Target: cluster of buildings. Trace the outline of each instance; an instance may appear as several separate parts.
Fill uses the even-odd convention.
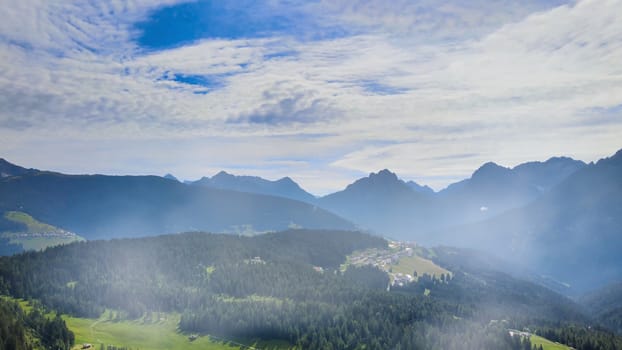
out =
[[[396,286],[403,286],[416,280],[416,278],[409,274],[399,273],[393,273],[391,270],[391,266],[397,265],[401,257],[411,257],[415,254],[414,250],[417,246],[415,242],[400,242],[390,241],[388,249],[380,249],[374,248],[355,253],[349,257],[349,264],[356,266],[372,265],[386,271],[391,277],[391,285]]]

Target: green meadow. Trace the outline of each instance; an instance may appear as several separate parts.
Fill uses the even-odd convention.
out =
[[[178,332],[177,327],[179,316],[174,314],[166,314],[162,313],[156,316],[154,320],[141,319],[137,320],[126,320],[116,321],[110,312],[106,312],[98,319],[80,318],[68,316],[63,317],[68,327],[75,335],[75,349],[80,349],[84,343],[92,344],[95,349],[99,349],[101,344],[114,346],[145,350],[165,350],[169,349],[192,350],[220,350],[243,349],[288,349],[292,347],[285,342],[274,341],[270,342],[260,341],[237,341],[208,336],[199,336],[195,340],[190,340],[189,335]]]
[[[530,340],[532,345],[538,346],[542,345],[543,350],[570,350],[571,348],[567,346],[557,343],[551,341],[545,338],[535,335],[531,335]]]
[[[415,270],[419,276],[426,274],[439,278],[442,274],[451,275],[451,272],[437,265],[430,260],[414,255],[409,257],[405,256],[400,257],[398,262],[396,265],[392,265],[391,268],[393,273],[413,274]]]

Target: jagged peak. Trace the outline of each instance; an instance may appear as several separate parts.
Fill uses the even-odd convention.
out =
[[[601,159],[595,164],[609,164],[622,165],[622,149],[620,149],[613,155],[610,157]]]
[[[488,176],[493,174],[497,174],[509,172],[511,171],[510,169],[499,165],[493,162],[488,162],[484,164],[473,173],[472,178],[475,178],[483,176]]]
[[[234,175],[229,173],[223,170],[220,171],[211,178],[226,177],[231,177],[236,175]]]
[[[370,173],[369,178],[392,179],[390,180],[399,180],[396,174],[387,169],[382,169],[384,170],[381,170],[376,173]]]
[[[552,157],[546,160],[544,163],[549,163],[562,162],[566,162],[571,161],[573,162],[578,161],[570,157],[564,156],[555,156],[557,157]]]
[[[175,176],[169,173],[168,173],[163,176],[164,178],[176,181],[179,181]]]
[[[276,181],[276,182],[280,183],[289,184],[293,184],[297,185],[297,183],[292,179],[288,176],[281,178]]]
[[[357,188],[372,186],[372,187],[398,184],[400,185],[407,186],[403,181],[398,178],[396,174],[392,172],[387,169],[383,169],[376,173],[372,172],[366,177],[361,178],[357,180],[353,183],[347,186],[346,189]]]
[[[408,185],[414,190],[418,192],[425,193],[435,193],[435,192],[432,188],[427,185],[421,185],[418,183],[412,180],[408,181],[405,183]]]

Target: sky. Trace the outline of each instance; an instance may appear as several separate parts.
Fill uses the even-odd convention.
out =
[[[274,180],[288,175],[310,192],[320,195],[336,191],[366,174],[387,168],[404,178],[439,189],[466,177],[488,160],[509,167],[528,161],[568,156],[590,162],[613,154],[622,147],[622,0],[475,0],[471,1],[393,0],[238,0],[234,1],[114,0],[0,0],[0,157],[23,166],[72,173],[128,174],[171,174],[190,181],[223,170],[240,175],[255,175]]]

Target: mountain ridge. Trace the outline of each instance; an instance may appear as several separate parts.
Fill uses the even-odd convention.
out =
[[[299,201],[265,195],[190,186],[156,176],[67,175],[49,172],[39,172],[32,174],[10,177],[0,179],[0,211],[18,210],[26,212],[40,220],[79,234],[88,239],[138,236],[197,230],[238,233],[284,229],[293,226],[313,228],[329,228],[354,229],[353,224],[329,212]]]
[[[224,171],[220,171],[212,177],[203,177],[196,181],[190,183],[192,184],[207,187],[231,190],[243,192],[263,194],[287,198],[310,203],[315,202],[315,197],[303,189],[289,177],[284,177],[273,181],[264,179],[257,176],[236,175],[230,174]]]
[[[475,241],[479,247],[503,255],[512,257],[517,261],[526,261],[533,268],[544,274],[553,276],[562,281],[570,283],[575,293],[601,286],[612,280],[622,279],[622,270],[618,253],[622,248],[622,237],[620,229],[622,225],[622,152],[618,151],[615,155],[589,164],[573,173],[534,201],[524,206],[513,209],[478,223],[469,224],[438,232],[434,235],[444,240],[461,240],[456,243],[473,247]],[[592,259],[577,259],[578,254],[589,257],[599,257]]]

